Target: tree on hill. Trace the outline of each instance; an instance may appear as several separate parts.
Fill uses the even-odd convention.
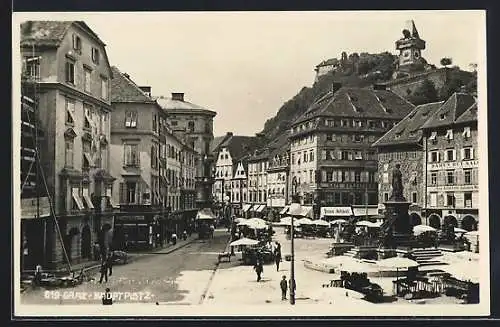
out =
[[[440,59],[440,64],[446,68],[448,68],[446,67],[452,64],[452,59],[450,58],[445,58],[447,57]]]
[[[427,103],[435,102],[439,100],[438,92],[433,82],[427,79],[425,79],[415,90],[415,91],[408,96],[408,101],[415,105],[419,105]]]

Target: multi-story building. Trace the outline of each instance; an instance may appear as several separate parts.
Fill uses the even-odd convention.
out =
[[[424,178],[425,190],[425,214],[427,224],[438,229],[445,224],[451,224],[467,230],[476,230],[479,220],[479,190],[478,171],[479,167],[478,148],[477,101],[472,95],[461,93],[455,93],[428,119],[422,127],[423,131],[423,146],[425,165]]]
[[[199,155],[195,160],[195,164],[197,168],[196,177],[197,208],[207,208],[211,207],[212,199],[211,200],[213,182],[212,177],[212,171],[214,159],[211,155],[210,146],[213,139],[213,120],[216,115],[216,112],[202,107],[184,100],[184,93],[172,93],[172,98],[166,98],[161,96],[156,99],[160,105],[167,113],[168,124],[174,129],[181,128],[185,130],[186,135],[187,145],[195,150]]]
[[[234,175],[231,181],[231,195],[230,200],[233,213],[238,216],[244,216],[250,205],[247,204],[248,198],[248,184],[247,186],[248,176],[247,172],[248,170],[248,157],[250,156],[244,154],[240,159],[236,161],[233,167]]]
[[[320,77],[327,74],[332,71],[334,71],[339,64],[339,60],[336,58],[333,58],[326,60],[317,65],[314,70],[316,73],[315,81],[318,81]]]
[[[253,206],[247,210],[254,213],[254,215],[262,217],[266,211],[268,199],[267,172],[269,162],[270,148],[266,146],[255,151],[253,155],[248,160],[248,183],[249,201]]]
[[[45,251],[45,265],[55,268],[68,262],[75,262],[92,259],[92,242],[99,242],[103,250],[110,246],[113,209],[108,198],[113,179],[109,173],[109,147],[110,131],[109,127],[111,106],[109,95],[109,84],[112,74],[103,41],[82,21],[29,21],[21,24],[21,56],[29,63],[25,68],[38,75],[38,110],[41,127],[44,131],[44,140],[40,144],[41,164],[47,185],[48,194],[53,201],[54,212],[57,219],[52,219],[47,223]]]
[[[284,210],[289,202],[288,195],[288,186],[289,166],[290,162],[289,157],[290,150],[288,142],[288,133],[285,133],[269,145],[271,149],[269,156],[267,170],[267,206],[272,212],[272,217],[275,218]]]
[[[160,160],[163,141],[165,140],[165,127],[166,115],[158,104],[150,96],[151,87],[140,87],[126,74],[113,67],[113,78],[111,82],[112,102],[113,108],[111,130],[111,172],[116,178],[112,192],[114,202],[120,205],[120,213],[116,215],[115,224],[115,246],[119,248],[124,246],[126,241],[129,245],[151,247],[162,242],[161,237],[156,237],[158,233],[154,228],[158,228],[164,217],[164,204],[165,196],[170,195],[161,184],[165,182],[160,174],[160,169],[166,168],[164,163]]]
[[[227,218],[228,215],[232,214],[231,210],[238,212],[242,209],[241,197],[238,195],[238,200],[236,200],[236,194],[240,194],[245,183],[241,182],[242,170],[246,168],[246,160],[240,162],[240,160],[254,150],[258,144],[257,138],[248,136],[238,136],[228,131],[225,138],[213,151],[214,156],[216,157],[214,177],[214,183],[213,192],[215,200],[223,210],[223,216]],[[238,166],[240,169],[238,172]],[[246,177],[246,171],[244,173]],[[229,209],[227,209],[230,203]]]
[[[388,132],[374,143],[372,146],[378,150],[378,174],[377,178],[379,195],[378,202],[381,205],[389,200],[392,190],[392,172],[396,164],[400,164],[400,170],[402,174],[402,180],[404,187],[404,197],[411,202],[409,210],[410,217],[412,225],[418,225],[423,223],[423,211],[425,207],[425,179],[424,168],[425,164],[422,140],[423,139],[422,125],[439,109],[443,102],[437,102],[418,106],[409,114]]]
[[[377,169],[377,155],[371,145],[412,110],[414,106],[392,92],[381,89],[363,89],[342,87],[336,93],[329,92],[318,100],[298,119],[292,124],[290,138],[290,170],[289,189],[293,192],[292,186],[296,184],[295,190],[301,197],[304,204],[325,207],[343,205],[376,205],[378,201],[376,177]],[[319,210],[315,210],[315,215],[319,214]]]

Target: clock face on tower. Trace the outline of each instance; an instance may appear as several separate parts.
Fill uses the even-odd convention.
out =
[[[414,50],[413,55],[414,58],[417,59],[420,57],[420,52],[418,50]]]

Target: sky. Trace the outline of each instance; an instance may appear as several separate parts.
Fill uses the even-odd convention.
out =
[[[266,120],[274,116],[284,102],[292,98],[303,86],[312,86],[315,76],[314,67],[322,61],[334,57],[340,58],[341,51],[378,53],[386,51],[396,54],[395,41],[400,38],[408,20],[413,19],[421,37],[426,41],[426,49],[421,53],[428,62],[437,66],[442,57],[451,57],[454,64],[468,71],[470,63],[484,64],[485,14],[480,11],[464,11],[336,12],[225,12],[83,13],[13,13],[13,25],[26,20],[84,20],[105,43],[110,64],[129,74],[138,85],[152,87],[152,94],[168,96],[173,92],[184,92],[185,100],[218,112],[213,122],[215,136],[231,132],[237,135],[253,135],[262,130]]]

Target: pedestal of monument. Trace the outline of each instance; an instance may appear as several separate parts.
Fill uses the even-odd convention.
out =
[[[383,259],[395,256],[398,254],[396,250],[398,247],[411,246],[411,242],[412,230],[408,211],[410,203],[402,197],[398,198],[392,199],[384,203],[386,211],[385,210],[386,232],[391,235],[392,235],[390,244],[380,247],[377,251],[379,259]]]

